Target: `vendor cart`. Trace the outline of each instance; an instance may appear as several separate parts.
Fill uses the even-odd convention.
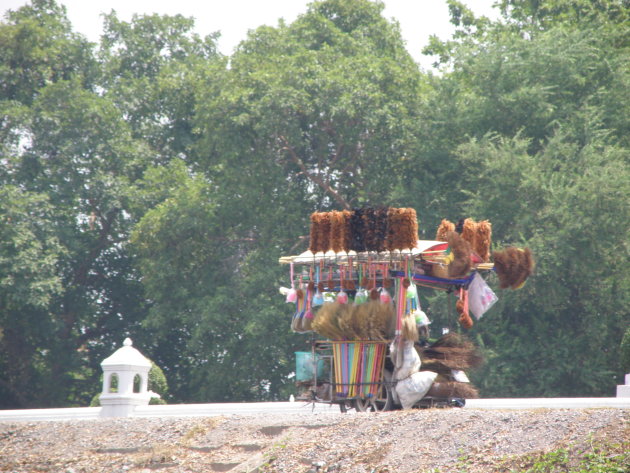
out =
[[[489,222],[481,229],[486,247],[475,247],[460,234],[449,229],[439,234],[444,238],[433,240],[417,240],[417,227],[409,229],[415,221],[415,212],[410,209],[390,209],[380,220],[376,213],[362,209],[360,223],[350,211],[313,214],[311,218],[311,244],[309,250],[298,255],[282,257],[279,262],[290,265],[291,287],[282,289],[288,302],[296,304],[290,327],[296,332],[310,334],[310,350],[296,353],[296,383],[300,391],[296,398],[311,402],[337,404],[342,411],[353,408],[359,411],[384,411],[397,408],[463,406],[466,398],[476,396],[476,391],[462,371],[479,365],[481,358],[471,343],[455,333],[446,334],[432,343],[429,338],[429,320],[420,307],[417,288],[421,286],[454,293],[458,296],[457,309],[461,326],[467,330],[474,324],[470,314],[479,319],[498,298],[485,282],[484,274],[496,270],[494,263],[489,261]],[[511,276],[512,282],[522,284],[531,271],[531,260],[526,275]],[[506,276],[500,268],[499,278],[502,283]],[[519,258],[527,252],[520,250],[514,257]],[[475,234],[469,221],[468,235]],[[405,211],[405,222],[401,223],[401,210]],[[356,244],[366,234],[363,244]],[[378,234],[388,241],[379,241]]]

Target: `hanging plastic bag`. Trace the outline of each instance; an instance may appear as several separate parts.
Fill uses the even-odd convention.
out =
[[[417,290],[416,286],[412,281],[409,286],[406,290],[406,298],[409,299],[417,299]]]
[[[360,288],[356,293],[354,301],[355,305],[358,305],[367,302],[368,298],[368,295],[366,290],[362,288]]]
[[[324,297],[322,293],[318,289],[314,296],[313,295],[312,305],[315,306],[319,306],[323,304],[324,302]]]
[[[418,325],[425,326],[431,324],[431,322],[425,312],[420,309],[415,309],[415,310],[411,312],[415,319],[416,324]]]
[[[475,273],[473,280],[469,286],[468,295],[468,304],[470,312],[472,312],[476,319],[480,319],[486,311],[490,309],[496,302],[498,298],[479,273]]]
[[[294,266],[292,262],[290,265],[290,269],[291,287],[287,293],[286,296],[286,302],[289,303],[295,303],[297,300],[297,292],[295,288],[294,275]]]

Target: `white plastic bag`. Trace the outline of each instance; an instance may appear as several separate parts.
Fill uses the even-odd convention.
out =
[[[402,350],[399,352],[400,345],[395,342],[392,343],[390,347],[391,357],[395,364],[395,369],[393,375],[395,380],[403,379],[408,377],[419,370],[421,366],[421,360],[419,355],[414,346],[414,342],[409,340],[403,342]]]
[[[420,371],[413,374],[407,378],[397,383],[395,389],[403,409],[408,409],[424,397],[431,387],[437,376],[437,373],[429,371]]]
[[[477,320],[481,318],[486,311],[498,300],[498,298],[479,273],[475,273],[473,280],[469,286],[468,297],[469,310],[473,313]]]

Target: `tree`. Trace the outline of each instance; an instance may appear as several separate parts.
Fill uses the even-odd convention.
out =
[[[30,106],[40,89],[50,83],[73,78],[80,78],[83,87],[89,88],[94,82],[96,71],[96,64],[92,55],[92,44],[79,34],[73,33],[66,15],[66,7],[58,5],[54,0],[35,0],[16,11],[10,11],[6,14],[7,22],[0,27],[0,101],[16,101]]]
[[[51,374],[46,365],[51,354],[45,343],[49,333],[55,329],[55,321],[49,310],[52,301],[63,293],[62,281],[57,270],[57,266],[65,251],[55,234],[53,209],[45,196],[28,192],[14,186],[0,187],[0,391],[1,406],[27,404],[34,393],[42,402],[47,394],[31,392],[32,386],[51,381]]]
[[[284,174],[312,186],[316,206],[348,207],[365,203],[383,201],[405,165],[413,138],[415,111],[420,84],[418,70],[403,45],[397,25],[391,24],[381,16],[382,4],[366,1],[331,0],[312,4],[308,12],[289,26],[282,24],[277,28],[264,27],[256,30],[248,40],[242,43],[232,59],[222,89],[215,99],[201,102],[198,122],[204,136],[199,145],[207,150],[206,161],[210,172],[217,156],[263,163],[266,167],[279,166]],[[260,159],[247,159],[254,151]]]
[[[617,112],[628,108],[627,94],[620,93],[627,83],[627,49],[622,39],[628,30],[624,22],[588,21],[565,2],[543,2],[502,2],[512,6],[503,22],[461,32],[453,41],[443,44],[443,56],[452,69],[434,80],[436,91],[424,112],[433,141],[428,141],[427,151],[440,159],[433,161],[443,194],[445,216],[487,218],[492,221],[495,246],[531,246],[537,261],[537,271],[522,291],[500,293],[501,302],[471,332],[488,353],[491,362],[475,378],[485,396],[598,395],[610,393],[615,383],[616,352],[627,316],[623,308],[627,301],[629,274],[623,263],[628,235],[626,198],[628,194],[627,121]],[[597,9],[588,18],[620,18],[614,10],[619,2],[597,2]],[[525,20],[528,5],[535,5],[545,19]]]
[[[47,355],[34,363],[29,351],[20,352],[16,347],[10,359],[19,359],[18,367],[32,363],[34,369],[23,373],[29,388],[21,398],[13,397],[10,402],[16,407],[87,403],[100,373],[99,364],[121,337],[137,329],[146,312],[146,302],[138,274],[126,247],[130,230],[143,208],[138,205],[134,185],[152,162],[169,159],[176,153],[165,146],[155,152],[144,142],[155,135],[143,134],[127,121],[120,104],[125,102],[115,88],[108,90],[109,83],[93,73],[96,59],[84,40],[71,32],[64,10],[53,2],[37,1],[9,15],[10,23],[0,27],[0,37],[16,42],[28,35],[29,41],[19,46],[37,53],[37,62],[28,62],[28,54],[18,55],[4,72],[14,86],[4,89],[1,97],[3,152],[0,180],[3,186],[13,186],[33,195],[45,195],[55,217],[50,226],[62,249],[56,261],[55,273],[63,288],[50,299],[45,309],[50,325],[26,325],[23,337],[32,340],[32,351]],[[177,37],[192,24],[175,19],[169,45],[178,43]],[[143,24],[153,23],[169,31],[169,19],[151,18]],[[14,44],[6,41],[0,49],[0,54],[10,58]],[[10,323],[22,309],[17,306],[7,317]],[[34,80],[21,80],[20,71],[28,71]],[[57,48],[68,50],[68,64]],[[71,55],[74,50],[82,51],[81,61]],[[150,339],[150,334],[143,332],[135,340]],[[114,70],[113,65],[102,63],[103,70]],[[172,63],[163,60],[156,72]],[[170,73],[176,76],[180,73],[173,68]],[[142,82],[130,84],[140,89]],[[42,376],[29,375],[35,371]]]
[[[135,138],[143,139],[156,155],[155,162],[166,163],[173,157],[189,156],[195,139],[192,120],[195,108],[195,83],[206,69],[224,69],[225,61],[216,50],[217,33],[201,38],[193,32],[194,20],[183,16],[135,15],[129,23],[119,20],[114,11],[105,16],[104,32],[99,55],[103,68],[102,84],[111,99],[125,116]]]
[[[420,84],[418,69],[404,49],[398,28],[381,17],[382,4],[365,1],[336,0],[314,3],[294,24],[258,28],[240,45],[226,70],[209,69],[197,84],[195,125],[200,136],[192,151],[197,160],[194,170],[171,195],[144,216],[133,233],[147,294],[153,303],[147,325],[157,332],[164,345],[163,355],[170,354],[173,358],[158,360],[164,366],[177,367],[178,382],[172,384],[175,398],[199,401],[287,398],[291,388],[288,376],[295,368],[293,354],[304,340],[289,331],[291,312],[277,292],[278,285],[286,285],[286,268],[281,268],[277,260],[283,253],[303,251],[309,214],[314,210],[389,202],[391,188],[400,178],[413,142],[415,105]]]

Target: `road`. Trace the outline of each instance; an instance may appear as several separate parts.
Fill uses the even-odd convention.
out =
[[[188,404],[138,406],[133,417],[208,417],[226,415],[246,415],[257,414],[292,413],[308,415],[336,415],[341,413],[338,406],[319,403],[311,404],[297,401],[293,402]],[[545,408],[558,409],[611,408],[630,409],[630,398],[550,398],[518,399],[477,399],[467,400],[465,409],[536,409]],[[0,422],[25,421],[54,421],[100,419],[100,407],[78,408],[11,410],[0,410]]]

